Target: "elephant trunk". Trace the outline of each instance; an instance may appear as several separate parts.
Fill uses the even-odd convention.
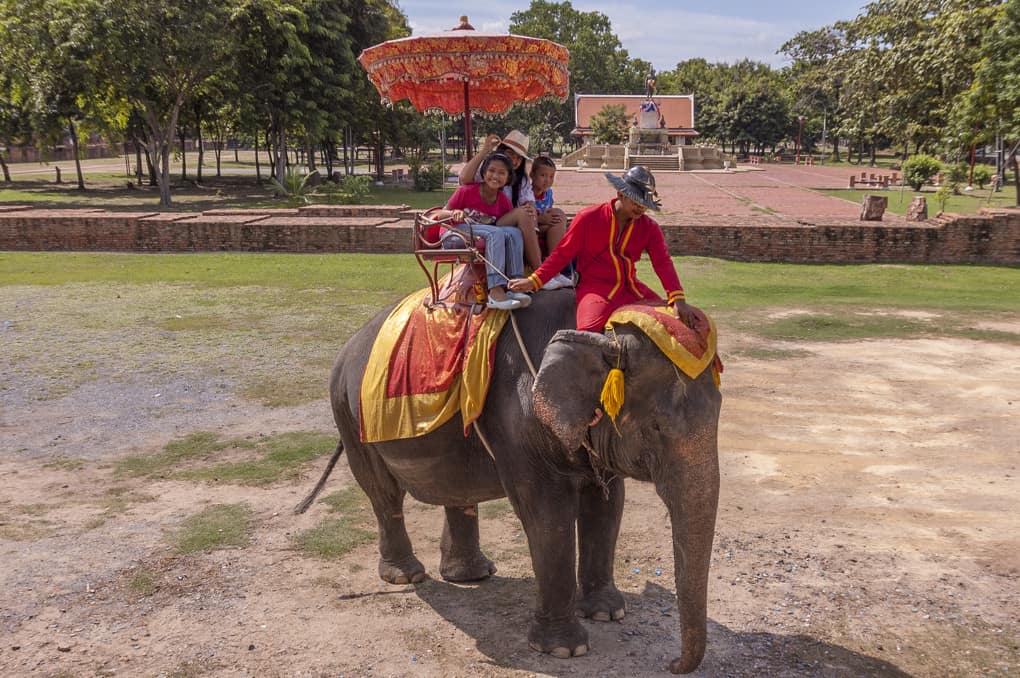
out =
[[[719,489],[719,472],[717,455],[711,454],[692,463],[689,449],[681,453],[680,469],[673,468],[669,478],[655,482],[657,491],[669,510],[672,526],[675,578],[680,624],[681,656],[671,661],[669,668],[673,674],[690,673],[699,667],[706,649],[707,633],[707,589]]]

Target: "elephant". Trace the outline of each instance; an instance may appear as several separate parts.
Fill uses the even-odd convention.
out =
[[[441,540],[440,576],[449,581],[479,580],[495,573],[495,565],[480,551],[477,503],[507,496],[526,534],[537,585],[537,604],[527,637],[531,648],[563,659],[588,652],[588,635],[578,616],[604,622],[625,617],[625,599],[614,583],[614,557],[624,502],[624,477],[653,483],[670,516],[680,623],[681,654],[668,665],[672,673],[688,673],[699,667],[706,649],[707,585],[719,490],[717,435],[721,395],[709,368],[693,380],[677,370],[648,337],[631,325],[618,326],[613,336],[575,330],[575,296],[571,288],[535,293],[531,307],[516,312],[522,342],[507,322],[497,342],[489,392],[478,425],[492,452],[474,431],[466,437],[458,416],[425,436],[370,444],[359,441],[359,389],[372,344],[389,310],[380,313],[353,336],[340,351],[331,374],[330,397],[340,441],[318,483],[297,511],[308,509],[344,450],[352,473],[369,498],[378,523],[381,579],[394,584],[418,583],[426,578],[425,568],[416,557],[403,520],[402,505],[406,492],[423,503],[445,506],[445,523]],[[619,366],[624,371],[625,399],[614,421],[600,414],[600,393],[610,368]],[[522,353],[522,347],[539,367],[534,377]]]

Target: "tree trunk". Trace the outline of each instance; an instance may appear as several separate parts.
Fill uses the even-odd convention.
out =
[[[3,156],[3,152],[0,152],[0,169],[2,169],[4,180],[7,184],[12,182],[10,172],[7,164]]]
[[[839,148],[840,138],[837,136],[834,141],[833,146],[833,152],[832,156],[834,162],[840,162],[840,155]]]
[[[216,140],[214,147],[214,151],[216,163],[216,175],[218,178],[222,176],[221,171],[221,161],[223,141],[221,140]],[[236,156],[236,149],[235,154]]]
[[[142,154],[141,150],[142,145],[137,136],[133,136],[133,141],[135,149],[136,163],[136,182],[139,187],[142,185],[142,178],[143,174],[142,165]]]
[[[877,166],[877,143],[873,142],[869,144],[870,148],[870,159],[869,166],[873,167]]]
[[[343,131],[343,141],[342,145],[343,151],[343,161],[344,173],[348,175],[351,174],[350,169],[350,164],[348,142],[348,129],[346,126]]]
[[[156,169],[155,173],[160,195],[160,205],[164,207],[171,207],[170,162],[174,133],[178,128],[178,120],[180,109],[184,102],[184,94],[180,94],[165,118],[161,118],[156,109],[150,102],[145,104],[145,116],[147,128],[148,151],[152,156],[152,163]],[[184,149],[182,144],[182,162],[184,154]]]
[[[307,151],[306,149],[307,163],[309,173],[317,171],[317,167],[315,155],[315,145],[309,137],[306,141]]]
[[[257,185],[262,185],[261,169],[259,153],[259,142],[258,144],[259,136],[257,129],[254,138],[254,149],[255,157],[256,175]],[[236,149],[235,151],[235,157],[236,155]]]
[[[284,125],[280,124],[276,130],[276,137],[275,141],[276,151],[276,159],[275,174],[277,181],[284,183],[286,175],[287,155],[286,134]]]
[[[78,190],[85,191],[86,189],[80,161],[79,145],[77,131],[73,121],[69,119],[69,130],[71,141],[73,155],[75,163],[78,187]]]
[[[1016,154],[1014,154],[1014,161],[1013,165],[1016,194],[1016,205],[1020,208],[1020,160],[1018,160]]]
[[[197,173],[197,181],[200,185],[202,182],[202,171],[204,159],[204,142],[202,134],[201,119],[196,113],[197,120],[196,125],[196,135],[198,147],[198,157],[196,175]]]
[[[324,145],[325,152],[323,158],[327,171],[327,178],[333,178],[333,158],[332,149],[330,143],[327,141]]]
[[[158,186],[157,175],[155,165],[152,156],[146,148],[145,153],[148,176],[148,180],[149,186]]]
[[[185,131],[182,125],[178,130],[179,134],[181,161],[181,181],[187,181],[187,166],[186,161],[185,138]]]

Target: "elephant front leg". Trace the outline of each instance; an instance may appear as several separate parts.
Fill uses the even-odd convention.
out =
[[[578,620],[575,613],[575,600],[576,576],[575,549],[576,495],[564,488],[544,487],[541,497],[514,498],[514,504],[526,532],[538,589],[538,606],[528,635],[529,645],[532,649],[561,658],[585,655],[589,648],[587,631]]]
[[[576,609],[577,615],[599,621],[621,620],[626,614],[625,598],[615,585],[614,576],[614,560],[625,495],[623,478],[615,478],[608,486],[609,496],[607,500],[601,488],[593,484],[581,490],[578,521],[578,538],[580,559],[578,573],[578,585],[579,593]]]
[[[441,543],[441,556],[440,573],[444,580],[455,582],[474,581],[486,578],[496,572],[496,565],[481,552],[479,541],[479,526],[477,505],[467,507],[444,507],[446,516]]]

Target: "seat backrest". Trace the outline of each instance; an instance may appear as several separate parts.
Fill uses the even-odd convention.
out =
[[[441,248],[442,224],[436,222],[430,218],[431,214],[441,209],[441,207],[434,207],[419,213],[415,218],[414,231],[414,250],[433,249]]]

